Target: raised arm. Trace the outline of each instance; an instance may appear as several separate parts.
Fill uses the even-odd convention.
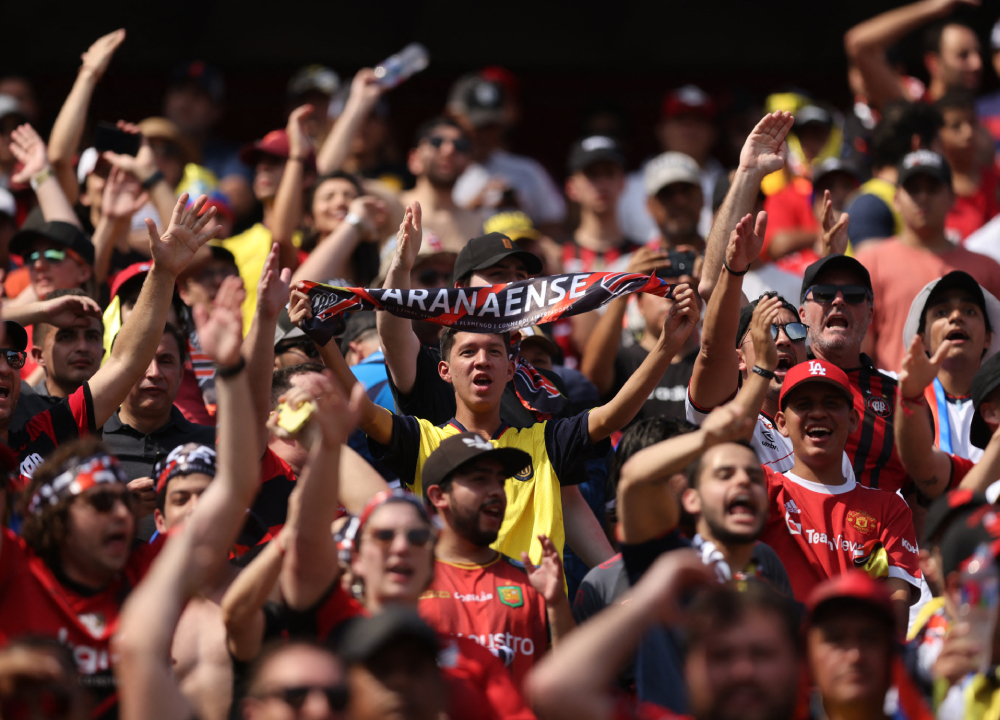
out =
[[[127,246],[132,216],[142,209],[150,196],[142,190],[140,181],[134,176],[118,168],[112,168],[102,194],[101,216],[94,233],[93,240],[95,253],[94,276],[98,286],[107,278],[114,249],[122,244]]]
[[[960,489],[967,489],[977,493],[985,493],[988,488],[1000,479],[1000,430],[994,432],[980,460],[973,466],[962,480],[959,486]]]
[[[581,362],[580,370],[597,388],[599,397],[603,397],[613,388],[615,372],[615,361],[618,351],[622,334],[623,322],[630,296],[626,295],[612,300],[592,331],[586,345]],[[657,268],[669,266],[668,255],[657,247],[643,246],[633,253],[626,271],[631,273],[652,274]]]
[[[76,79],[53,125],[49,138],[49,158],[58,182],[71,204],[76,202],[79,197],[79,185],[74,167],[74,157],[78,151],[86,123],[87,115],[94,90],[109,65],[114,53],[126,37],[125,29],[119,29],[97,39],[82,56],[82,62]]]
[[[197,250],[216,234],[218,226],[210,222],[215,216],[215,207],[198,216],[207,199],[204,195],[189,209],[185,208],[189,196],[185,193],[178,199],[169,225],[165,233],[160,236],[153,221],[146,219],[153,262],[135,306],[118,335],[110,356],[89,382],[94,405],[95,422],[101,427],[112,415],[124,400],[135,383],[147,369],[164,330],[177,276],[187,265]]]
[[[665,554],[659,558],[632,591],[627,602],[618,603],[597,615],[568,636],[538,663],[527,680],[527,695],[539,717],[549,720],[609,720],[620,715],[615,712],[615,699],[611,690],[621,668],[636,649],[645,632],[657,624],[680,625],[683,619],[682,602],[693,589],[713,582],[711,574],[693,551],[679,550]]]
[[[386,360],[386,367],[398,391],[404,395],[411,394],[416,380],[417,356],[420,349],[420,342],[413,330],[411,321],[383,311],[376,313],[377,329],[381,346]],[[410,289],[410,274],[421,245],[422,237],[422,212],[419,202],[413,202],[407,209],[397,234],[397,247],[384,283],[383,288]]]
[[[784,167],[788,151],[785,139],[795,120],[790,112],[775,111],[761,119],[748,137],[741,151],[740,161],[725,199],[717,214],[706,244],[705,262],[699,287],[699,293],[707,302],[710,298],[722,271],[729,236],[738,221],[753,210],[763,177]],[[745,268],[732,268],[738,271]]]
[[[306,120],[313,111],[313,106],[307,104],[294,109],[289,116],[286,129],[289,145],[289,156],[275,196],[271,223],[272,237],[279,247],[281,267],[295,269],[298,265],[298,253],[292,242],[293,235],[302,223],[304,195],[304,180],[307,160],[311,152],[311,141],[303,125]]]
[[[141,136],[140,147],[135,156],[105,151],[101,156],[112,165],[134,176],[144,187],[148,187],[149,198],[162,219],[170,217],[176,201],[174,190],[168,183],[156,164],[155,156],[147,138],[142,136],[138,125],[120,120],[116,124],[120,131]],[[148,249],[140,245],[134,248],[139,252],[146,253]]]
[[[694,289],[686,285],[679,285],[675,290],[673,304],[664,321],[662,333],[655,346],[637,370],[609,402],[592,410],[589,414],[588,427],[591,440],[596,442],[610,436],[614,432],[622,428],[633,419],[663,375],[677,351],[683,346],[698,321],[699,316]]]
[[[522,550],[521,556],[530,584],[545,599],[546,611],[553,646],[557,646],[576,625],[568,598],[564,589],[564,568],[557,549],[551,539],[543,534],[538,536],[542,549],[542,557],[538,566],[533,565],[527,552]]]
[[[921,336],[916,335],[911,343],[901,369],[898,381],[901,409],[896,415],[894,425],[895,441],[902,464],[922,494],[931,499],[936,498],[947,490],[951,480],[952,465],[948,455],[934,445],[933,419],[923,393],[937,375],[952,343],[946,340],[940,346],[932,358],[928,358]]]
[[[293,282],[304,280],[323,281],[334,278],[345,278],[352,279],[350,269],[350,259],[356,248],[363,242],[379,242],[378,228],[384,220],[386,210],[384,201],[370,195],[366,195],[353,199],[347,213],[356,215],[360,220],[359,224],[342,222],[330,236],[318,245],[304,262],[298,267],[293,276]]]
[[[600,519],[596,515],[583,496],[578,485],[567,485],[560,488],[566,543],[586,566],[593,567],[609,559],[615,554]]]
[[[778,354],[775,339],[771,334],[771,325],[776,322],[778,314],[782,307],[782,300],[776,296],[761,299],[754,311],[749,329],[749,334],[755,350],[755,365],[763,370],[773,372],[778,367]],[[743,409],[744,417],[751,421],[751,427],[745,439],[752,437],[752,425],[761,410],[769,388],[771,380],[751,371],[733,402]]]
[[[357,73],[352,82],[349,96],[344,108],[319,151],[317,158],[317,170],[321,176],[341,169],[348,156],[353,139],[381,96],[382,90],[372,68],[363,68]]]
[[[11,135],[10,151],[22,164],[22,168],[10,178],[16,183],[31,184],[45,220],[66,222],[82,228],[79,218],[76,215],[71,204],[55,176],[50,165],[45,143],[30,124],[25,124],[16,128]]]
[[[641,450],[622,465],[619,476],[617,503],[622,543],[638,544],[659,536],[675,527],[680,517],[679,500],[668,482],[673,475],[684,472],[690,463],[714,445],[743,436],[753,427],[742,406],[732,403],[716,409],[707,417],[699,430],[674,437]]]
[[[42,322],[61,328],[69,327],[78,319],[82,317],[101,317],[101,309],[97,302],[87,296],[67,295],[52,299],[34,302],[16,307],[4,308],[3,315],[3,320],[11,320],[25,326],[31,325]]]
[[[226,591],[221,602],[223,621],[226,629],[228,650],[238,661],[249,662],[257,656],[262,646],[266,623],[263,607],[275,592],[282,566],[284,535],[282,530],[237,576]],[[289,498],[290,510],[297,501],[297,490]]]

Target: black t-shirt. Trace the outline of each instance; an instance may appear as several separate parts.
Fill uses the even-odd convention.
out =
[[[676,363],[671,363],[637,414],[632,423],[652,417],[661,416],[681,420],[685,420],[685,396],[698,352],[697,348]],[[648,356],[649,352],[637,343],[629,347],[621,347],[616,355],[614,382],[612,390],[605,401],[614,396],[638,369]]]
[[[31,480],[34,470],[57,449],[59,445],[85,435],[96,434],[98,430],[94,416],[93,403],[89,383],[85,382],[72,394],[31,417],[23,427],[8,433],[7,446],[18,454],[21,488],[27,487]]]

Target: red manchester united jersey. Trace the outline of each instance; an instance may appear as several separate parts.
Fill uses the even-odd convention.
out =
[[[790,473],[776,473],[764,466],[768,481],[769,517],[760,540],[768,544],[778,555],[787,570],[796,599],[803,603],[817,583],[850,569],[861,568],[876,577],[895,577],[919,587],[920,574],[915,533],[910,510],[902,499],[894,493],[873,490],[857,483],[852,474],[841,486],[830,486],[806,480]]]
[[[848,439],[845,452],[852,461],[854,474],[858,482],[867,487],[882,489],[893,493],[901,489],[906,482],[907,476],[894,445],[894,427],[896,380],[878,371],[867,356],[862,355],[863,366],[852,370],[845,370],[854,392],[854,406],[861,418],[858,428]]]
[[[433,582],[420,598],[418,612],[437,632],[470,638],[499,655],[511,670],[516,683],[520,686],[537,659],[543,654],[548,642],[545,600],[529,583],[522,565],[499,553],[495,560],[484,565],[447,563],[436,559]]]
[[[71,649],[79,671],[81,684],[94,692],[95,706],[92,717],[116,717],[117,699],[111,667],[109,642],[117,627],[119,611],[130,591],[143,577],[162,546],[163,537],[152,544],[145,544],[132,552],[126,567],[106,588],[97,593],[79,591],[60,582],[44,562],[17,536],[5,528],[3,544],[0,550],[0,641],[5,642],[27,634],[54,637]]]

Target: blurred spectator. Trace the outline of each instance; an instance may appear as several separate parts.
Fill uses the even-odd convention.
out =
[[[657,225],[661,247],[665,249],[675,249],[680,246],[689,246],[703,254],[705,246],[703,236],[699,231],[699,223],[704,207],[700,169],[692,157],[678,152],[666,152],[652,159],[645,165],[644,178],[647,200],[647,209]]]
[[[43,321],[35,322],[32,341],[31,356],[44,372],[43,378],[33,386],[36,394],[54,403],[70,395],[98,371],[104,354],[103,341],[103,325],[101,318],[82,314],[63,328]],[[50,300],[71,296],[87,296],[81,288],[52,291],[49,295]]]
[[[11,179],[17,161],[10,149],[11,135],[15,128],[28,120],[19,101],[12,95],[0,94],[0,187],[10,189]]]
[[[535,160],[508,152],[503,147],[504,136],[510,120],[505,87],[502,83],[475,75],[466,75],[455,82],[449,94],[446,110],[459,124],[472,140],[473,162],[456,183],[454,197],[456,204],[465,207],[497,207],[503,200],[504,192],[513,191],[516,206],[523,210],[542,231],[549,235],[556,235],[566,212],[565,202],[545,169]]]
[[[297,107],[308,104],[314,108],[304,124],[305,133],[312,139],[315,147],[320,147],[328,134],[333,120],[330,112],[333,99],[341,88],[340,76],[330,68],[316,64],[301,67],[288,82],[286,94],[286,109],[289,114]]]
[[[35,90],[31,82],[27,77],[17,74],[11,74],[0,77],[0,95],[6,95],[14,98],[20,106],[21,111],[28,122],[35,124],[39,123],[40,116],[39,107]]]
[[[992,138],[997,148],[1000,149],[1000,91],[996,91],[976,99],[976,112],[982,125]],[[1000,19],[994,25],[990,33],[990,49],[992,66],[996,74],[1000,76]]]

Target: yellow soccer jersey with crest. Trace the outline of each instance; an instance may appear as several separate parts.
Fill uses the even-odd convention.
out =
[[[507,509],[497,540],[492,547],[507,556],[520,559],[522,551],[527,551],[533,563],[540,563],[542,551],[537,535],[546,534],[562,556],[565,538],[560,490],[561,486],[578,484],[588,479],[584,460],[604,455],[610,448],[610,441],[590,442],[587,411],[571,418],[545,421],[524,429],[518,429],[503,425],[489,442],[496,447],[513,447],[528,453],[532,459],[531,467],[506,481]],[[393,415],[393,438],[389,446],[382,446],[369,439],[372,455],[397,473],[403,483],[417,495],[423,497],[422,474],[424,463],[442,440],[466,430],[455,419],[440,427],[414,416]]]

